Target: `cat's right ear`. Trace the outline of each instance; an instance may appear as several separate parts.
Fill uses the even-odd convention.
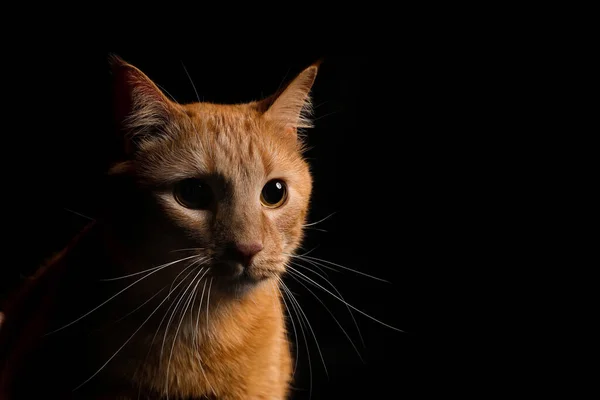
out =
[[[124,150],[127,155],[135,151],[139,144],[157,134],[164,131],[164,128],[172,117],[175,107],[173,103],[167,98],[151,79],[146,76],[142,71],[115,55],[110,55],[109,61],[113,77],[113,102],[116,127],[123,140]]]
[[[285,131],[296,135],[298,129],[313,127],[309,117],[311,113],[311,106],[310,91],[314,82],[319,68],[320,62],[318,62],[305,69],[281,91],[273,95],[259,103],[259,109],[266,110],[263,115],[267,118],[280,124]]]

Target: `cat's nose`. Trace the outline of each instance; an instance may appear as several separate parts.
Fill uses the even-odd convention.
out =
[[[252,260],[256,254],[263,250],[263,246],[262,242],[256,241],[252,242],[239,242],[231,243],[227,246],[226,253],[225,257],[233,261],[240,262],[245,268],[251,264]]]
[[[256,241],[258,242],[248,242],[236,243],[235,246],[236,250],[242,258],[245,264],[245,265],[249,265],[253,257],[258,253],[263,250],[263,243]]]

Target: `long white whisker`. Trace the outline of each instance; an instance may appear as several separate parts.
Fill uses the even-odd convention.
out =
[[[310,292],[324,307],[332,317],[337,324],[345,335],[356,352],[359,358],[364,362],[360,353],[349,335],[334,315],[321,299],[307,286],[301,281],[293,275],[289,275]]]
[[[279,287],[277,287],[277,288],[284,303],[284,305],[289,316],[292,324],[294,335],[296,348],[295,355],[295,361],[292,376],[294,376],[297,368],[297,365],[299,356],[299,352],[298,337],[295,325],[295,323],[292,317],[291,313],[284,296]]]
[[[196,285],[195,284],[193,291],[192,289],[193,296],[191,300],[191,304],[192,310],[193,311],[193,307],[196,301],[197,293],[198,295],[197,287],[200,282],[202,279],[202,277],[200,277]],[[193,324],[193,313],[194,312],[190,312],[190,324]]]
[[[179,300],[177,300],[177,302],[173,310],[166,326],[164,335],[163,336],[163,342],[162,342],[160,355],[161,359],[162,360],[167,333],[172,320],[185,294],[191,285],[193,284],[194,280],[192,279],[190,283],[182,293],[178,296]],[[194,272],[194,270],[192,270],[181,280],[182,282],[186,280],[188,276]]]
[[[165,313],[160,321],[150,346],[149,347],[151,348],[159,331],[161,326],[172,307],[174,306],[176,301],[182,293],[178,293],[173,301],[169,306],[165,312]],[[176,290],[178,285],[176,287],[171,290],[170,291],[167,295],[168,298],[170,298],[171,294]],[[194,271],[190,271],[182,281],[183,281]]]
[[[179,104],[175,98],[162,86],[158,84],[155,83],[158,87],[170,97],[175,103]]]
[[[63,208],[63,209],[74,214],[84,218],[95,222],[96,221],[95,219],[78,212],[75,211],[71,209],[64,207]]]
[[[332,216],[336,214],[336,212],[333,212],[324,218],[320,220],[315,222],[302,225],[304,227],[308,227],[313,226],[326,220]]]
[[[210,294],[213,280],[212,276],[209,284],[209,288],[207,293],[206,318],[207,324],[206,322],[207,328],[209,325],[209,306]]]
[[[182,63],[181,61],[184,70],[193,88],[195,93],[199,103],[200,101],[201,103],[200,97],[198,93],[191,77],[187,70],[182,60]]]
[[[183,249],[178,249],[170,251],[170,252],[174,252],[189,251],[193,251],[204,250],[204,248],[181,248]]]
[[[200,280],[197,280],[196,284],[193,290],[189,295],[185,305],[183,309],[181,318],[176,330],[173,340],[167,365],[166,382],[166,388],[167,400],[169,397],[168,392],[169,379],[170,363],[172,358],[173,352],[179,331],[182,323],[185,317],[185,315],[189,307],[192,295],[197,287]],[[200,274],[204,271],[201,268],[196,275],[195,275],[190,284],[186,290],[186,292]],[[185,297],[185,291],[184,294]]]
[[[157,336],[164,321],[169,312],[174,305],[176,301],[182,293],[182,291],[175,296],[175,298],[173,301],[165,311],[165,312],[159,323],[155,333],[149,346],[149,349],[146,356],[146,360],[147,360]],[[194,271],[190,271],[180,282],[180,283],[170,290],[167,296],[167,300],[171,295],[180,285],[182,281],[183,283],[187,277]],[[181,290],[183,291],[183,286]]]
[[[316,268],[320,271],[326,276],[329,277],[329,275],[321,268],[323,267],[328,269],[337,273],[341,273],[341,271],[339,271],[331,267],[329,267],[325,265],[320,265],[313,261],[306,259],[298,257],[292,257],[299,260],[304,261],[308,263]],[[300,265],[294,262],[290,260],[290,264],[291,263],[295,265]]]
[[[289,301],[290,299],[290,304],[296,315],[299,321],[299,324],[301,331],[305,344],[307,352],[308,363],[309,369],[309,398],[313,397],[312,396],[312,370],[310,352],[306,335],[303,326],[304,322],[301,317],[294,302],[292,301],[293,295],[282,280],[279,279],[285,294],[287,294]]]
[[[316,346],[321,359],[325,370],[326,375],[328,376],[328,373],[324,359],[324,358],[317,340],[316,335],[314,331],[306,314],[297,300],[297,299],[293,298],[294,301],[298,307],[298,308],[304,317],[309,329],[311,332],[315,341]]]
[[[324,276],[313,270],[296,262],[290,261],[292,264],[305,269],[319,276],[328,283],[340,298],[345,302],[346,301],[340,292],[331,281]],[[360,330],[357,322],[349,306],[345,304],[345,305],[356,328],[363,347],[366,347],[362,334]],[[302,260],[304,261],[311,262],[308,260]],[[315,264],[310,263],[313,265]]]
[[[159,324],[149,347],[149,351],[146,357],[146,360],[149,354],[157,335],[160,330],[160,328],[166,317],[171,309],[175,304],[175,302],[179,297],[182,294],[180,293],[178,294],[177,294],[174,300],[169,306],[165,312],[159,323]],[[170,298],[171,294],[176,290],[179,285],[178,285],[170,291],[167,295],[167,298]],[[184,281],[186,277],[194,271],[190,271],[190,273],[181,281]]]
[[[199,366],[202,373],[209,388],[214,392],[214,389],[210,383],[202,365],[202,360],[200,356],[200,345],[198,337],[199,329],[199,320],[203,299],[207,281],[205,279],[203,287],[200,301],[197,314],[196,323],[196,328],[194,332],[197,351],[199,362]],[[200,279],[201,281],[210,269],[210,266]]]
[[[340,298],[316,282],[299,271],[295,269],[288,265],[289,270],[297,274],[308,282],[314,285],[323,290],[332,296],[350,307],[354,310],[374,321],[380,323],[380,324],[396,331],[403,332],[404,334],[404,331],[387,324],[373,317]]]
[[[314,257],[306,256],[294,256],[301,259],[304,258],[308,260],[312,260],[324,267],[326,266],[322,264],[324,263],[338,267],[370,278],[376,280],[388,283],[390,283],[390,282],[384,279],[373,276],[360,271],[349,268],[342,265],[338,264],[325,260]]]
[[[304,258],[305,255],[310,253],[317,248],[313,248],[315,249],[310,250],[303,255],[299,255],[287,253],[283,253],[286,255],[292,258],[294,258],[300,260],[305,261],[312,265],[320,271],[326,276],[330,276],[322,269],[325,268],[332,271],[337,273],[341,273],[342,272],[332,267],[322,264],[318,264],[315,262],[311,260]]]
[[[147,322],[157,311],[161,306],[168,298],[168,294],[149,316],[142,323],[137,329],[109,359],[91,376],[85,381],[72,390],[74,391],[78,389],[88,382],[93,378],[113,359],[127,344]],[[179,283],[181,284],[183,282],[183,281]]]
[[[316,230],[314,231],[319,231],[323,232],[328,233],[328,231],[324,229],[311,227],[305,227],[305,229]]]
[[[205,280],[203,287],[199,305],[198,308],[196,319],[196,329],[195,327],[196,342],[197,348],[199,353],[200,346],[198,338],[199,328],[199,324],[201,309],[203,301],[205,291],[207,282]],[[201,358],[200,361],[201,363]]]
[[[169,312],[174,305],[176,300],[183,293],[179,293],[171,303],[165,312],[159,323],[155,333],[149,346],[148,347],[148,351],[146,355],[145,360],[147,360],[150,354],[155,341],[157,336],[164,321]],[[193,271],[190,271],[180,282],[180,283],[170,290],[168,294],[166,295],[166,299],[169,299],[171,295],[185,280]],[[141,395],[141,381],[138,387],[138,400]],[[183,286],[182,289],[183,291]]]
[[[175,262],[169,263],[165,265],[161,268],[151,272],[129,285],[102,303],[94,308],[90,311],[81,316],[75,320],[59,328],[45,334],[45,336],[55,333],[70,326],[84,318],[104,305],[136,284],[162,269],[166,268],[171,265],[175,264],[177,262],[183,261],[186,259],[182,259]]]
[[[171,287],[173,286],[179,276],[188,269],[193,267],[197,265],[202,265],[206,258],[199,257],[199,258],[195,260],[178,274],[173,280]]]
[[[288,253],[283,253],[289,256],[293,256],[294,255],[300,257],[305,256],[311,253],[319,247],[319,246],[314,247],[314,248],[307,251],[303,254],[299,255]]]
[[[199,360],[199,366],[208,386],[214,391],[208,380],[207,376],[202,365],[202,360],[200,356],[200,347],[198,338],[199,322],[199,318],[196,318],[196,328],[194,332],[194,342],[196,346]],[[198,292],[198,285],[204,278],[210,270],[209,266],[204,273],[199,279],[193,290],[194,292],[194,296],[191,303],[192,310],[195,303]],[[197,316],[199,317],[207,281],[205,279],[199,305],[198,310]],[[190,314],[191,319],[190,323],[193,323],[193,311]]]
[[[141,271],[119,277],[111,278],[100,279],[99,281],[103,281],[103,282],[119,280],[127,278],[133,276],[139,275],[149,271],[153,271],[159,269],[170,266],[179,262],[184,261],[198,256],[194,255],[189,257],[184,258],[157,266]]]
[[[131,315],[140,309],[145,305],[148,303],[164,290],[167,286],[166,284],[163,288],[162,288],[143,303],[132,311],[121,317],[113,322],[113,323],[117,323]]]
[[[315,122],[324,118],[338,113],[340,111],[335,111],[331,112],[313,119],[313,122]]]

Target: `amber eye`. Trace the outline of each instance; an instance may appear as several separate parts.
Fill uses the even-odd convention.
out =
[[[270,181],[263,187],[260,198],[262,204],[269,208],[275,208],[280,207],[284,203],[287,198],[287,190],[286,185],[283,181],[278,179],[275,179]]]
[[[213,200],[213,194],[211,188],[203,181],[199,179],[191,178],[180,181],[175,184],[173,194],[178,203],[187,208],[192,209],[208,209]]]

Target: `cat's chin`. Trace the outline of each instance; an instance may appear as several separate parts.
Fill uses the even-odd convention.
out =
[[[277,275],[275,272],[267,271],[251,267],[245,269],[240,263],[230,262],[222,262],[215,265],[211,268],[211,275],[215,278],[215,282],[222,291],[229,292],[237,295],[246,293],[257,286],[261,283]]]
[[[267,277],[259,277],[253,276],[246,272],[236,276],[222,276],[215,282],[219,288],[221,292],[233,295],[236,297],[249,293],[267,279]]]

